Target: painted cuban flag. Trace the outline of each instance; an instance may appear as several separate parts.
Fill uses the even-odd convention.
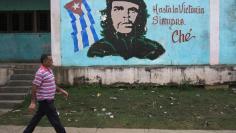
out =
[[[95,30],[94,26],[95,22],[91,13],[91,9],[88,4],[86,0],[73,0],[71,1],[65,5],[65,7],[67,10],[71,19],[71,23],[73,31],[72,33],[71,33],[74,44],[74,52],[77,52],[81,50],[86,47],[90,46],[91,45],[95,42],[99,40],[99,39]]]

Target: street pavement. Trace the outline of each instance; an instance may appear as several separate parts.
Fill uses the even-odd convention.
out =
[[[236,133],[236,130],[170,130],[152,129],[128,129],[110,128],[82,128],[66,127],[66,129],[67,133]],[[13,126],[15,125],[3,126],[4,125],[0,126],[0,133],[22,133],[25,127],[23,126]],[[33,133],[55,133],[55,131],[53,127],[36,127],[36,128]]]

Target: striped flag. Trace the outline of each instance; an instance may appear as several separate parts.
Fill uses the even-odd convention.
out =
[[[91,45],[95,42],[99,40],[96,31],[94,27],[95,22],[91,13],[91,9],[88,4],[86,0],[72,0],[72,1],[66,4],[65,7],[67,10],[71,19],[71,23],[73,31],[71,34],[74,44],[74,52],[77,52],[81,50],[86,47],[90,46]]]

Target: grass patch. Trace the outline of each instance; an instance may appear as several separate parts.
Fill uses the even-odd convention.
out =
[[[71,127],[89,127],[112,128],[147,128],[170,129],[236,129],[235,122],[236,124],[236,94],[229,90],[207,90],[200,88],[185,87],[184,89],[176,87],[161,87],[139,86],[117,87],[93,85],[84,85],[77,88],[71,87],[67,89],[70,95],[69,99],[65,101],[62,96],[56,96],[56,106],[60,114],[61,120],[64,126]],[[31,99],[27,96],[24,103],[13,111],[6,114],[0,117],[0,125],[26,125],[33,116],[27,112],[27,108]],[[46,117],[44,117],[41,121],[39,125],[44,126],[51,126]]]

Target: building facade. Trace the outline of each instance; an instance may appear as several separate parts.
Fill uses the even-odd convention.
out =
[[[6,22],[1,19],[0,56],[2,61],[19,61],[26,62],[35,61],[43,53],[47,53],[51,51],[55,66],[59,66],[56,70],[57,78],[58,82],[73,84],[82,82],[107,84],[120,83],[152,83],[160,85],[189,83],[202,85],[207,84],[222,84],[236,81],[236,51],[236,36],[233,35],[236,31],[236,4],[235,0],[203,0],[130,0],[51,0],[49,5],[48,0],[24,0],[25,5],[22,7],[17,7],[19,1],[11,2],[3,1],[0,6],[1,14],[9,10],[7,14],[15,14],[17,10],[23,10],[22,15],[27,17],[27,12],[32,10],[33,26],[29,26],[30,24],[25,24],[19,20],[19,25],[24,25],[16,33],[13,26],[3,26]],[[46,16],[41,14],[48,14],[50,9],[51,25],[49,30],[45,23],[49,22]],[[7,22],[16,22],[11,20],[15,17],[8,17]],[[20,20],[25,17],[18,16]],[[40,29],[40,22],[43,25]],[[4,19],[4,14],[0,16]],[[27,30],[31,31],[29,34]]]

